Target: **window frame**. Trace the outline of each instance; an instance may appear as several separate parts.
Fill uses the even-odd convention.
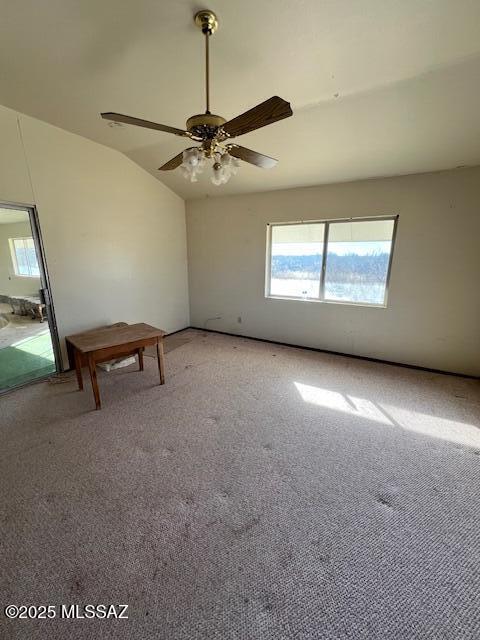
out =
[[[23,236],[19,237],[9,238],[9,241],[11,254],[15,277],[22,278],[36,279],[40,278],[40,275],[35,275],[31,273],[31,267],[30,263],[27,257],[27,263],[29,271],[29,274],[23,274],[19,273],[19,269],[15,242],[18,241],[23,241],[25,249],[26,249],[25,241],[32,240],[35,248],[35,245],[33,236]],[[40,267],[37,259],[37,265],[40,274]]]
[[[388,302],[390,279],[398,224],[399,214],[377,216],[302,220],[285,222],[267,223],[266,240],[265,298],[268,299],[287,300],[328,304],[336,304],[352,306],[359,306],[377,308],[387,308]],[[327,260],[329,232],[330,224],[339,223],[365,222],[374,221],[388,221],[393,220],[393,227],[390,252],[385,285],[385,291],[384,300],[382,304],[341,300],[335,300],[325,299],[325,279]],[[272,232],[274,227],[295,225],[324,224],[323,249],[318,298],[306,298],[295,296],[281,296],[270,293],[271,286]]]

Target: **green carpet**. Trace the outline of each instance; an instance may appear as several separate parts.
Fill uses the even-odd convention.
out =
[[[21,341],[12,346],[0,349],[0,390],[10,388],[47,375],[55,372],[56,368],[51,338],[49,332]]]

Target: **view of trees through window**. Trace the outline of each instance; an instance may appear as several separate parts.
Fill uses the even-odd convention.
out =
[[[271,234],[270,295],[275,296],[382,305],[384,304],[395,219],[383,219],[279,225],[272,225]],[[325,240],[327,244],[323,274],[324,248]]]

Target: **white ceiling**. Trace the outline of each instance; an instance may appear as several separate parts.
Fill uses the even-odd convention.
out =
[[[266,190],[432,170],[480,163],[480,0],[275,0],[212,0],[202,3],[179,0],[48,0],[3,3],[0,25],[0,103],[120,150],[186,198]],[[187,146],[182,138],[134,127],[111,128],[97,115],[102,111],[115,111],[183,128],[186,117],[204,110],[203,38],[193,23],[192,16],[199,8],[212,8],[220,19],[220,28],[211,43],[212,69],[212,110],[228,119],[275,94],[291,101],[295,116],[238,139],[239,143],[280,159],[279,166],[269,171],[242,164],[239,174],[223,187],[214,187],[206,177],[194,185],[185,181],[178,171],[160,174],[156,168]]]
[[[29,215],[27,211],[23,210],[18,210],[0,207],[0,224],[12,224],[22,222],[29,222]]]

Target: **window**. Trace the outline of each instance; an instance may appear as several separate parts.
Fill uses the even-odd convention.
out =
[[[28,237],[26,238],[14,238],[10,239],[11,252],[15,275],[26,277],[39,277],[40,275],[33,238]]]
[[[385,218],[355,219],[269,225],[266,296],[382,306],[386,305],[386,295],[391,264],[397,216]]]
[[[325,229],[325,224],[321,223],[316,224],[284,225],[276,225],[271,227],[271,270],[270,295],[288,297],[319,298]]]

